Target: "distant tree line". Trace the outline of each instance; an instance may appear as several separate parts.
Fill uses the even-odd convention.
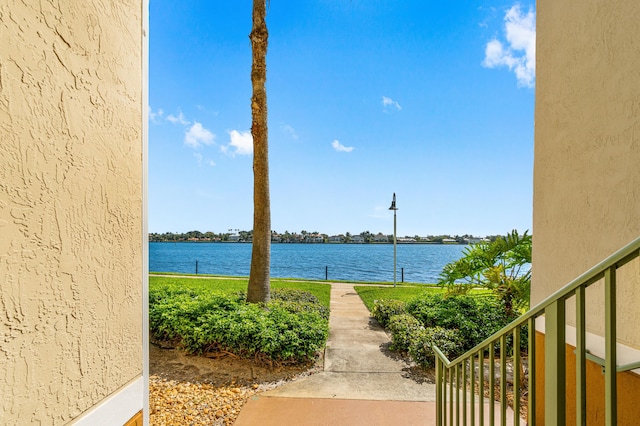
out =
[[[303,230],[299,233],[286,231],[282,234],[271,230],[271,241],[275,243],[360,243],[364,244],[387,243],[393,243],[393,235],[379,233],[375,234],[365,231],[358,234],[345,233],[331,236],[324,233]],[[184,233],[175,233],[171,232],[159,233],[149,233],[149,242],[253,242],[253,231],[231,230],[223,233],[205,232],[194,230]],[[487,242],[494,242],[500,235],[493,235],[482,238],[476,237],[470,234],[462,235],[431,235],[423,236],[415,235],[411,236],[407,235],[403,237],[398,236],[398,243],[407,243],[468,244],[482,241]]]

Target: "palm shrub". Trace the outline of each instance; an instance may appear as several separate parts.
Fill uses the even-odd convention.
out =
[[[482,242],[468,246],[463,252],[463,257],[446,265],[440,275],[439,284],[448,287],[449,294],[467,294],[473,287],[481,287],[492,291],[496,297],[504,302],[504,308],[507,314],[512,317],[518,316],[521,312],[528,309],[529,303],[531,272],[532,238],[526,230],[521,236],[518,231],[515,230],[503,237],[498,237],[494,242]]]

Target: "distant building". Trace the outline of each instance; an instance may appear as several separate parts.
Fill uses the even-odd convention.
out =
[[[363,236],[359,235],[353,235],[351,238],[351,243],[358,244],[363,244],[365,241]]]
[[[324,242],[324,238],[321,235],[317,234],[311,234],[306,236],[305,242],[310,243],[322,243]]]
[[[417,241],[413,238],[409,237],[398,237],[397,239],[397,243],[407,244],[410,243],[414,243]]]
[[[377,233],[373,238],[373,241],[377,243],[385,243],[389,242],[389,237],[381,233]]]
[[[475,237],[471,237],[466,239],[465,238],[465,243],[470,244],[476,244],[481,242],[483,240],[480,238]]]

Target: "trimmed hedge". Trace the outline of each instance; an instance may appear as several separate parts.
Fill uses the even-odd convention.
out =
[[[273,360],[282,361],[292,360],[303,361],[313,359],[317,351],[324,347],[328,334],[328,309],[319,302],[315,296],[307,292],[296,290],[274,290],[272,294],[273,300],[265,305],[245,303],[245,294],[240,293],[228,294],[220,294],[204,291],[160,288],[150,292],[150,304],[149,308],[150,328],[154,337],[161,340],[174,339],[190,353],[201,353],[209,351],[225,350],[244,357],[250,357],[262,354]]]
[[[391,349],[409,354],[416,363],[424,367],[432,367],[436,361],[432,346],[435,344],[449,359],[453,359],[470,349],[509,323],[511,319],[506,314],[503,303],[492,297],[450,296],[437,294],[421,296],[406,303],[396,300],[375,300],[372,312],[373,317],[390,332],[392,339]],[[512,345],[509,338],[507,344]],[[526,339],[524,334],[523,345]],[[509,347],[509,353],[513,348]]]
[[[424,330],[424,326],[414,317],[406,313],[392,316],[388,322],[388,329],[391,333],[392,337],[392,344],[390,349],[404,352],[408,352],[412,342],[416,340]]]
[[[398,300],[389,300],[385,299],[383,300],[375,300],[373,307],[371,311],[372,316],[379,322],[381,326],[387,328],[389,321],[392,316],[401,314],[406,313],[406,303]]]
[[[499,301],[492,297],[452,296],[434,295],[427,297],[415,299],[406,304],[407,312],[417,318],[426,328],[437,327],[453,330],[459,330],[463,340],[463,351],[470,349],[509,323],[510,319],[506,314],[503,302]]]
[[[433,345],[437,346],[447,358],[452,359],[464,353],[463,346],[464,341],[462,335],[459,330],[451,329],[447,329],[437,326],[431,328],[423,329],[417,334],[409,347],[408,353],[415,362],[423,367],[433,367],[435,364],[435,354],[433,350]]]

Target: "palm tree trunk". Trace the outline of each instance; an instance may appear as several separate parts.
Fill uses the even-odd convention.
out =
[[[266,0],[253,0],[253,26],[249,37],[252,45],[252,66],[251,77],[253,92],[251,101],[252,121],[252,132],[254,151],[253,155],[254,189],[254,220],[251,264],[247,295],[247,301],[253,303],[270,301],[270,254],[271,232],[268,160],[268,142],[266,80],[266,58],[268,35],[266,23]]]

